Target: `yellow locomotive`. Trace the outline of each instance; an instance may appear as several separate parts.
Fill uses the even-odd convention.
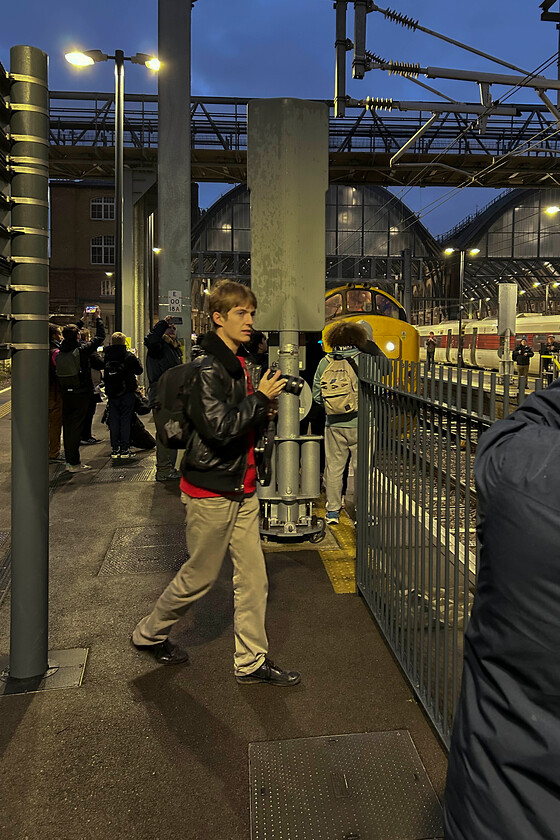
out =
[[[325,314],[325,327],[323,333],[323,346],[326,353],[331,350],[325,339],[325,334],[331,326],[339,320],[356,321],[369,325],[373,339],[387,357],[392,360],[419,362],[419,337],[416,328],[408,322],[404,307],[389,293],[371,283],[362,283],[350,282],[326,291]]]

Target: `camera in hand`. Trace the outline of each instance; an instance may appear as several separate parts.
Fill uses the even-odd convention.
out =
[[[282,374],[279,378],[285,380],[286,383],[284,388],[284,392],[299,396],[304,386],[305,382],[301,377],[296,377]],[[271,371],[268,377],[269,379],[274,376],[278,369],[277,365],[271,365]]]

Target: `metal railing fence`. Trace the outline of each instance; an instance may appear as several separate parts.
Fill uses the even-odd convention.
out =
[[[383,368],[370,356],[360,358],[360,398],[358,428],[357,524],[356,582],[358,587],[423,706],[445,744],[449,745],[452,723],[460,688],[464,631],[470,614],[478,561],[476,534],[476,494],[472,469],[479,436],[499,417],[507,416],[527,392],[525,380],[483,371],[464,370],[458,380],[457,368],[398,362]]]

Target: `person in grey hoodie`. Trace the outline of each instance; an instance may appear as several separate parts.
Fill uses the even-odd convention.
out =
[[[333,349],[320,361],[314,376],[312,392],[314,401],[326,407],[325,442],[325,476],[327,524],[338,525],[342,501],[343,475],[350,456],[355,474],[357,468],[358,380],[357,373],[358,357],[361,351],[371,355],[384,355],[371,338],[363,324],[342,321],[333,325],[325,336],[326,341]],[[347,360],[347,375],[351,380],[348,400],[338,398],[342,411],[333,414],[332,405],[329,406],[329,383],[325,382],[333,368],[329,367],[333,361]],[[337,376],[333,372],[331,383]]]

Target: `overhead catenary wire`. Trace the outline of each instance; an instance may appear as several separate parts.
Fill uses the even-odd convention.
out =
[[[425,165],[414,178],[412,183],[403,188],[400,193],[394,195],[386,202],[377,209],[376,214],[377,219],[395,200],[401,200],[417,183],[424,172],[438,162],[445,153],[473,128],[484,115],[484,112],[473,120],[452,140],[439,153],[436,158]],[[472,185],[472,178],[461,185],[453,188],[446,195],[436,199],[427,206],[430,210],[409,215],[412,222],[398,232],[403,234],[418,221],[424,218],[467,186]],[[522,149],[523,145],[536,140],[547,132],[551,126],[547,125],[533,136],[499,158],[479,173],[478,175],[488,174],[501,165],[509,157]],[[529,72],[523,71],[527,78],[531,78],[552,64],[558,58],[558,51],[548,59],[544,61],[533,71]],[[500,98],[501,103],[520,89],[520,85],[514,85]],[[527,152],[534,148],[535,144],[529,146],[523,151]],[[375,223],[375,217],[370,217],[367,223]],[[492,103],[487,106],[487,112],[492,111]],[[555,136],[560,130],[556,129],[549,137]],[[341,263],[344,256],[336,263],[331,268]],[[345,241],[346,246],[352,239],[348,237]],[[361,231],[356,231],[355,236],[361,236]],[[518,69],[514,65],[506,65]],[[405,219],[404,224],[409,221]]]

